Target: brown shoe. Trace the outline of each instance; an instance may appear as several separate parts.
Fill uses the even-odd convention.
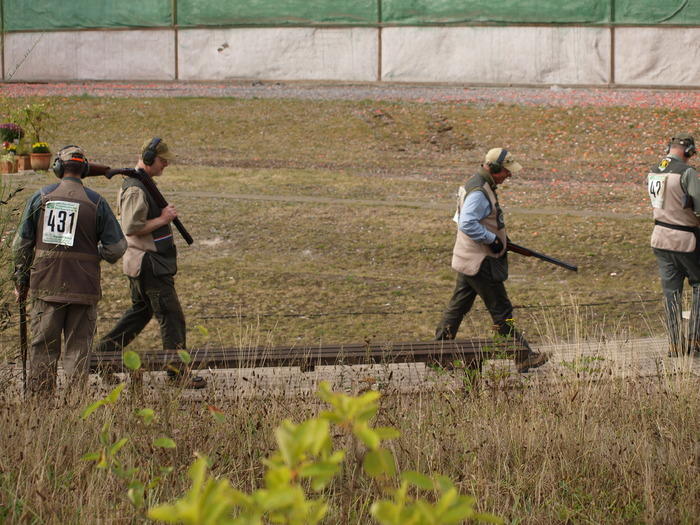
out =
[[[207,383],[206,379],[202,377],[189,374],[184,374],[172,373],[168,372],[168,379],[180,386],[187,389],[202,389],[207,387]]]
[[[522,361],[516,362],[516,366],[518,373],[526,373],[532,368],[537,368],[545,364],[549,359],[549,353],[541,352],[538,353],[531,351],[526,359]]]

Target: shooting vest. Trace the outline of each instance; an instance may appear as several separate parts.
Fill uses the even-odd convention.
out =
[[[456,242],[453,251],[452,268],[466,275],[473,276],[478,273],[482,263],[486,257],[498,258],[504,254],[507,238],[503,214],[498,202],[496,192],[496,186],[491,175],[481,167],[479,173],[475,174],[464,186],[465,191],[461,192],[457,209],[457,216],[460,213],[465,200],[470,193],[477,191],[484,193],[489,200],[491,207],[490,215],[479,221],[485,228],[496,235],[502,242],[504,246],[504,252],[495,255],[490,249],[489,245],[475,242],[464,233],[458,229]],[[507,267],[504,274],[503,281],[507,276]]]
[[[655,223],[651,238],[651,246],[657,249],[688,253],[695,251],[697,245],[696,236],[700,222],[694,211],[691,198],[685,193],[681,184],[681,175],[691,167],[672,156],[668,156],[648,174],[648,192],[652,204]],[[697,176],[694,172],[691,176]]]
[[[143,236],[126,235],[128,247],[123,259],[124,274],[133,277],[139,277],[142,264],[152,264],[154,275],[175,275],[177,271],[177,254],[171,226],[167,224]],[[127,177],[122,186],[122,193],[129,188],[137,187],[144,193],[148,207],[147,220],[159,217],[162,211],[141,181],[135,177]]]
[[[30,274],[30,291],[32,296],[50,302],[96,305],[101,297],[100,279],[101,275],[97,228],[97,211],[101,196],[95,192],[85,188],[79,180],[65,177],[59,184],[47,186],[41,189],[42,203],[37,225],[34,265]]]

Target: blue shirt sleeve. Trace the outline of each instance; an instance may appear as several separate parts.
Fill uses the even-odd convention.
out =
[[[42,200],[40,191],[36,191],[31,197],[24,210],[16,235],[21,238],[34,241],[35,240],[39,216],[41,209]]]
[[[100,199],[98,206],[97,217],[97,228],[98,238],[104,246],[107,246],[119,243],[124,238],[122,230],[120,225],[109,205],[104,199]]]
[[[491,206],[489,201],[485,194],[481,191],[472,191],[466,198],[460,212],[458,227],[460,231],[469,237],[475,242],[489,244],[493,242],[496,237],[493,233],[488,231],[480,222],[491,213]]]

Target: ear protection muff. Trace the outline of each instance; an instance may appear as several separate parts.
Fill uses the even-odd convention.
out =
[[[64,163],[60,158],[60,152],[67,148],[72,147],[78,147],[73,145],[63,146],[57,153],[53,164],[52,169],[55,175],[59,178],[63,178],[65,171],[65,167]],[[75,157],[70,160],[84,163],[83,164],[80,175],[81,179],[86,177],[89,172],[89,164],[86,158]]]
[[[684,155],[688,158],[693,156],[698,152],[695,145],[694,140],[691,139],[687,145],[683,143],[684,141],[679,142],[679,144],[685,146]],[[671,142],[668,143],[666,153],[667,155],[670,151],[671,147],[673,143],[674,138],[672,138]]]
[[[150,166],[155,162],[157,156],[156,151],[158,145],[162,139],[158,137],[154,137],[142,155],[142,160],[145,165]]]
[[[506,157],[508,152],[504,147],[496,161],[488,164],[490,171],[491,175],[499,173],[502,169],[502,164]]]
[[[695,144],[693,140],[688,141],[690,142],[685,148],[684,153],[687,158],[689,158],[696,154],[697,152]]]

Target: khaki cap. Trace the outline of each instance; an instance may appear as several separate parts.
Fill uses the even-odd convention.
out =
[[[176,158],[176,154],[171,151],[163,140],[160,140],[157,145],[155,149],[155,156],[160,157],[166,160],[172,160]],[[142,157],[152,143],[154,139],[147,139],[143,144],[140,151]]]
[[[522,166],[517,162],[515,160],[514,156],[504,148],[493,148],[487,153],[485,159],[485,163],[489,165],[496,164],[500,161],[501,166],[512,173],[522,170]]]

